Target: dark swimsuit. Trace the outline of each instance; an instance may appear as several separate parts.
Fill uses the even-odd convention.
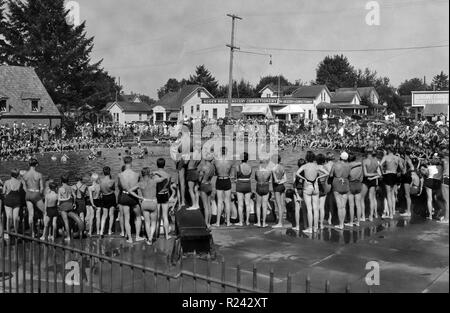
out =
[[[251,183],[251,181],[250,181],[252,173],[250,171],[250,174],[246,175],[243,174],[241,170],[241,166],[239,166],[237,173],[236,192],[239,193],[245,194],[250,193],[252,192]]]
[[[256,193],[260,196],[262,197],[268,195],[270,191],[269,186],[269,182],[266,182],[262,183],[257,183],[256,189]]]
[[[216,190],[221,191],[230,191],[232,187],[231,184],[231,179],[228,177],[222,177],[218,176],[216,182]]]
[[[11,191],[5,196],[4,203],[5,206],[11,208],[16,208],[21,206],[22,205],[21,196],[21,192],[22,184],[19,189],[15,191]]]
[[[114,192],[111,194],[107,195],[103,195],[102,200],[102,207],[107,209],[114,208],[115,208],[117,204],[116,197],[116,196]]]
[[[131,208],[132,208],[138,205],[139,203],[138,199],[131,195],[127,192],[126,191],[122,191],[121,198],[120,196],[119,203],[120,205],[127,206]],[[95,199],[94,202],[96,201]]]
[[[75,200],[76,209],[76,213],[80,215],[82,212],[85,216],[87,214],[86,207],[86,197],[87,197],[86,193],[87,187],[85,188],[84,192],[81,192],[80,188],[77,186],[76,187],[76,196],[77,198]],[[80,194],[80,197],[77,196]]]
[[[53,218],[58,217],[58,210],[56,206],[54,207],[48,207],[46,213],[48,217],[52,219]]]
[[[170,196],[169,190],[168,188],[170,184],[170,179],[166,179],[161,182],[157,183],[156,186],[157,195],[156,196],[158,205],[159,204],[164,204],[168,203]]]

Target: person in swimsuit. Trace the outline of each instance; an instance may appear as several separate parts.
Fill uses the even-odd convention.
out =
[[[268,201],[270,190],[270,183],[272,176],[272,172],[269,166],[269,159],[261,159],[259,168],[255,171],[256,187],[256,212],[257,222],[255,226],[264,228],[267,227],[266,221],[267,215],[268,205]],[[261,214],[261,206],[262,208],[262,217]],[[262,227],[261,224],[261,219],[262,221]]]
[[[18,234],[19,228],[19,216],[21,205],[21,197],[20,193],[23,188],[23,184],[19,179],[19,170],[13,169],[11,172],[11,178],[4,183],[2,191],[4,195],[4,202],[6,217],[6,230],[8,234],[11,229],[11,225],[13,225],[14,232]],[[5,234],[5,239],[9,239],[9,235]]]
[[[342,231],[344,229],[344,225],[346,213],[346,206],[348,198],[349,187],[349,183],[350,167],[347,161],[349,156],[346,152],[342,152],[339,161],[334,164],[329,176],[333,178],[333,191],[335,198],[338,212],[339,224],[334,227]]]
[[[350,168],[349,181],[349,191],[348,195],[349,207],[349,222],[343,225],[347,227],[360,226],[361,216],[361,200],[362,182],[363,176],[362,167],[362,163],[356,161],[356,155],[350,152],[348,160]],[[356,206],[356,222],[354,216]]]
[[[410,151],[403,150],[401,154],[400,161],[402,163],[401,168],[402,169],[401,182],[404,188],[404,192],[406,203],[406,211],[400,215],[403,217],[411,217],[411,194],[412,178],[412,174],[415,170],[414,166],[410,157]]]
[[[154,175],[151,174],[150,168],[144,168],[141,173],[141,180],[138,185],[133,188],[129,190],[129,193],[142,201],[141,206],[144,217],[145,231],[146,229],[147,239],[146,243],[149,245],[153,245],[153,240],[156,229],[156,225],[158,216],[158,205],[156,197],[156,187],[157,181]],[[135,192],[138,191],[139,195]]]
[[[224,205],[225,202],[225,207],[226,223],[227,227],[231,226],[230,218],[231,212],[231,191],[232,187],[231,182],[231,174],[233,167],[233,162],[226,158],[227,151],[226,147],[222,147],[221,151],[221,155],[215,159],[214,164],[216,171],[217,176],[216,185],[216,191],[218,204],[217,217],[216,227],[220,227],[220,218],[222,214]]]
[[[184,159],[182,154],[183,146],[190,143],[190,138],[187,136],[183,136],[183,132],[179,132],[177,140],[173,144],[171,148],[171,156],[175,163],[176,169],[178,173],[178,185],[180,190],[181,200],[181,206],[186,206],[186,201],[185,197],[186,193],[185,186],[185,176],[187,163]]]
[[[88,236],[92,236],[92,234],[94,223],[93,223],[95,216],[95,212],[99,210],[102,206],[101,201],[101,192],[99,182],[98,183],[99,178],[98,174],[94,173],[91,175],[91,179],[92,185],[88,189],[89,201],[89,205],[87,205],[87,218],[89,226]],[[97,222],[97,232],[99,235],[99,230],[98,221]]]
[[[303,200],[303,196],[304,180],[297,176],[297,172],[296,172],[294,173],[293,174],[294,188],[295,210],[295,226],[294,231],[295,229],[298,233],[300,230],[300,215],[302,215],[302,219],[304,223],[304,228],[307,228],[305,215],[305,211],[303,205],[304,201]],[[299,159],[298,162],[298,169],[299,169],[307,162],[303,159]]]
[[[199,170],[200,170],[199,174],[200,186],[200,195],[204,209],[204,215],[206,224],[209,229],[211,225],[211,217],[212,213],[211,208],[212,181],[215,174],[215,169],[211,162],[213,161],[212,155],[207,155],[200,165]]]
[[[54,181],[49,184],[49,190],[45,196],[45,208],[44,225],[44,229],[42,237],[40,239],[41,241],[45,241],[48,233],[48,240],[52,242],[56,237],[57,226],[58,208],[57,204],[58,202],[57,185]]]
[[[386,150],[386,154],[381,161],[380,166],[383,171],[383,180],[385,185],[388,211],[386,218],[390,219],[394,218],[396,201],[395,196],[395,187],[397,183],[397,174],[400,163],[399,158],[393,153],[393,149],[391,146],[387,146]]]
[[[159,219],[162,214],[163,227],[166,235],[166,239],[171,237],[169,235],[170,230],[169,219],[169,205],[170,195],[171,177],[165,170],[166,161],[162,158],[157,160],[157,166],[158,170],[151,176],[157,176],[152,178],[156,180],[156,195],[158,207],[157,213]]]
[[[84,223],[86,223],[87,218],[86,199],[88,196],[88,191],[87,193],[88,187],[83,183],[83,179],[81,175],[77,177],[77,182],[72,188],[75,195],[75,210],[78,215],[83,222]]]
[[[436,153],[431,160],[427,168],[428,172],[428,175],[424,183],[427,195],[428,220],[432,220],[434,210],[433,205],[433,199],[439,205],[442,198],[441,190],[442,191],[443,168],[441,160]]]
[[[370,210],[368,220],[372,222],[377,213],[377,208],[376,189],[378,185],[378,180],[381,176],[381,172],[379,168],[378,162],[376,158],[376,152],[370,148],[366,150],[367,156],[363,161],[362,167],[363,177],[363,181],[361,193],[361,215],[360,220],[365,222],[365,199],[368,192],[369,196]]]
[[[129,243],[134,243],[131,234],[130,215],[130,211],[135,211],[135,218],[136,240],[137,242],[141,241],[145,241],[145,238],[140,237],[140,233],[142,224],[141,215],[141,211],[138,200],[135,196],[130,195],[129,190],[133,188],[138,184],[139,178],[139,174],[132,170],[132,159],[129,155],[124,157],[125,170],[118,175],[118,183],[122,189],[122,193],[118,203],[123,207],[124,217],[124,221],[126,233],[127,241]]]
[[[188,186],[189,195],[191,200],[191,205],[190,209],[199,209],[199,176],[198,167],[200,162],[196,160],[194,160],[194,153],[192,149],[191,151],[191,156],[187,164],[186,175],[186,179]]]
[[[103,175],[105,176],[100,179],[100,188],[102,196],[102,212],[97,210],[97,220],[101,220],[100,232],[103,236],[106,222],[109,216],[109,220],[108,235],[110,236],[113,234],[112,229],[115,219],[115,213],[117,205],[117,201],[115,191],[115,182],[112,178],[111,173],[111,168],[107,166],[103,168]]]
[[[333,211],[333,205],[331,205],[329,200],[327,199],[331,199],[331,197],[327,197],[325,201],[328,201],[328,205],[325,205],[325,216],[329,216],[328,217],[327,221],[328,225],[332,225]],[[330,173],[335,161],[335,156],[332,152],[328,152],[326,156],[327,162],[325,165],[325,168],[328,173]],[[328,175],[327,181],[327,185],[326,190],[330,190],[328,192],[329,194],[332,190],[332,178]]]
[[[249,223],[250,210],[249,210],[252,192],[251,180],[253,172],[251,166],[247,163],[249,155],[244,151],[241,163],[236,168],[236,191],[238,202],[238,207],[239,221],[238,226],[243,226],[244,218],[244,205],[245,203],[246,215],[245,223],[248,227]]]
[[[278,214],[279,218],[277,224],[272,227],[274,228],[283,228],[283,215],[285,211],[285,190],[286,192],[285,184],[287,181],[287,179],[284,167],[281,164],[281,156],[277,154],[277,164],[273,167],[272,172],[273,178],[272,176],[273,190],[275,197],[275,205],[278,210]]]
[[[443,198],[444,202],[445,200],[444,212],[440,218],[439,222],[446,224],[450,223],[449,222],[449,162],[447,157],[446,159],[442,153],[441,154],[441,160],[443,168],[443,178],[441,187],[441,191]]]
[[[320,206],[319,197],[319,180],[329,175],[326,173],[322,173],[321,167],[317,165],[316,160],[316,155],[311,151],[306,152],[306,164],[299,168],[297,172],[297,176],[304,181],[303,194],[307,209],[308,228],[302,231],[307,234],[311,234],[318,231],[319,227],[319,204]]]
[[[42,194],[44,190],[44,183],[43,179],[42,174],[36,171],[36,167],[37,167],[39,163],[36,159],[30,159],[29,164],[29,170],[24,174],[22,178],[24,182],[24,187],[26,194],[26,203],[28,210],[28,220],[30,228],[32,233],[32,237],[36,236],[35,235],[34,228],[34,207],[37,207],[43,214],[44,210],[44,203],[42,198]]]
[[[322,174],[327,174],[319,180],[319,226],[318,224],[319,229],[323,229],[324,222],[325,216],[325,209],[326,199],[328,195],[331,190],[331,186],[328,182],[328,177],[332,166],[329,165],[329,163],[325,163],[326,159],[323,154],[318,154],[316,157],[316,162],[319,167]]]
[[[72,188],[68,185],[69,181],[68,175],[63,175],[61,178],[61,182],[62,184],[58,191],[58,202],[59,212],[63,220],[66,233],[65,241],[70,241],[70,230],[69,226],[68,213],[73,210],[74,203],[73,200],[75,197]]]

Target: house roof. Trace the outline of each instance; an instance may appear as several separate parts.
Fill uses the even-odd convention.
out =
[[[19,116],[23,115],[42,116],[61,116],[61,114],[56,106],[33,68],[29,67],[11,66],[0,66],[0,97],[7,100],[7,112],[2,113],[7,116],[10,115]],[[40,111],[31,113],[31,108],[26,101],[31,99],[34,100],[39,100]]]
[[[360,100],[360,98],[359,94],[356,90],[346,91],[342,91],[338,90],[332,95],[331,102],[334,103],[351,103],[353,100],[356,95]]]
[[[360,87],[356,88],[340,88],[336,90],[339,92],[357,91],[359,93],[360,97],[370,97],[371,92],[374,92],[379,99],[379,96],[375,88],[373,87]]]
[[[180,110],[186,98],[190,96],[200,88],[208,94],[212,98],[214,97],[204,88],[198,85],[185,85],[180,91],[176,92],[170,92],[164,96],[157,102],[152,107],[159,106],[164,107],[168,111],[176,111]]]
[[[266,88],[270,89],[272,92],[277,93],[280,88],[280,92],[285,95],[289,95],[293,93],[294,91],[298,89],[298,86],[282,86],[278,87],[277,85],[273,84],[269,84],[259,91],[259,94],[261,94]]]
[[[104,109],[102,110],[107,110],[111,109],[113,105],[118,105],[121,110],[126,113],[127,112],[132,112],[141,113],[139,112],[147,113],[151,112],[152,109],[150,105],[146,103],[140,103],[121,101],[117,101],[119,102],[108,103]]]
[[[311,98],[315,99],[319,96],[323,89],[326,89],[329,94],[329,92],[328,88],[324,85],[315,85],[313,86],[304,86],[300,87],[293,92],[292,97],[295,98]]]

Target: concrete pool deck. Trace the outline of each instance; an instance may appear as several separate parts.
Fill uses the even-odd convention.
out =
[[[311,236],[299,235],[289,227],[280,229],[249,227],[236,227],[213,229],[212,232],[218,257],[209,263],[210,276],[220,279],[222,268],[221,260],[225,260],[226,281],[236,282],[236,278],[238,263],[241,270],[241,286],[252,287],[254,265],[257,270],[258,290],[269,291],[269,280],[271,269],[273,273],[273,292],[287,292],[287,275],[291,274],[292,292],[306,292],[306,278],[310,277],[310,292],[324,292],[326,280],[330,282],[330,292],[345,292],[348,285],[351,292],[369,292],[369,287],[364,280],[367,274],[366,263],[373,261],[378,262],[380,270],[380,286],[370,286],[370,291],[376,293],[385,293],[410,292],[414,293],[433,292],[449,292],[449,226],[415,217],[411,221],[400,218],[392,220],[378,220],[372,223],[366,222],[356,229],[340,231],[327,227],[319,234]],[[158,240],[151,248],[142,243],[128,244],[121,238],[115,237],[85,239],[82,244],[78,239],[72,242],[72,246],[111,257],[164,270],[176,276],[180,271],[180,266],[170,267],[167,263],[167,256],[172,252],[173,240]],[[94,291],[131,292],[180,292],[179,281],[174,280],[170,285],[162,276],[157,279],[149,274],[147,278],[136,272],[124,271],[120,283],[118,267],[110,268],[107,263],[102,268],[97,262],[93,267]],[[203,258],[198,258],[194,263],[194,257],[187,256],[183,258],[183,270],[193,271],[206,276],[208,264]],[[54,289],[54,272],[58,273],[57,278],[58,292],[62,291],[63,264],[71,260],[58,255],[58,269],[50,265],[50,291]],[[192,282],[184,281],[183,292],[206,292],[208,286],[200,281],[195,287]],[[22,278],[24,274],[21,268],[18,273],[14,265],[4,271],[13,275],[12,284],[14,289],[17,275],[20,289],[23,290]],[[213,292],[222,292],[220,285],[213,286],[209,289]],[[26,274],[28,286],[32,277],[27,267]],[[34,289],[37,284],[36,268],[33,273]],[[89,284],[85,283],[85,291],[89,290]],[[47,256],[52,260],[50,249]],[[99,281],[99,272],[104,273]],[[21,254],[22,246],[17,252]]]

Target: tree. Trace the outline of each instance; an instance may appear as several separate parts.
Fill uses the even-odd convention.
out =
[[[114,78],[101,68],[101,61],[95,63],[91,62],[90,54],[93,48],[93,38],[86,38],[86,23],[76,26],[72,26],[67,23],[68,12],[65,8],[63,0],[44,1],[32,0],[25,2],[10,0],[8,4],[8,12],[6,16],[9,25],[5,28],[0,28],[0,37],[3,36],[7,44],[6,51],[3,61],[11,65],[34,67],[38,75],[55,103],[61,104],[64,109],[71,107],[78,107],[88,104],[98,109],[103,107],[115,98],[115,93],[121,89],[115,83]]]
[[[235,81],[233,83],[232,97],[235,98],[252,98],[257,97],[257,95],[255,91],[255,88],[249,83],[251,82],[246,81],[242,78],[239,84]],[[228,96],[228,85],[222,85],[224,86],[219,86],[216,97],[221,98],[227,98]]]
[[[203,87],[209,91],[212,95],[216,96],[218,89],[219,84],[215,78],[212,75],[206,68],[204,65],[201,65],[196,68],[195,75],[191,75],[189,80],[189,84],[194,84],[199,85]]]
[[[424,91],[429,90],[429,86],[422,80],[419,78],[411,78],[413,79],[406,80],[402,83],[400,85],[398,89],[399,94],[402,95],[411,95],[412,90],[413,91]]]
[[[164,96],[170,92],[176,92],[180,90],[182,86],[182,82],[180,82],[176,79],[174,78],[170,78],[163,87],[157,90],[159,99],[160,99]]]
[[[356,73],[356,83],[357,87],[374,87],[379,83],[379,79],[376,71],[372,71],[368,68],[363,69],[365,70],[358,69]]]
[[[282,75],[278,76],[272,76],[268,76],[262,77],[257,85],[256,84],[255,90],[255,94],[258,94],[265,86],[270,85],[278,86],[279,83],[281,87],[282,86],[289,86],[293,85]]]
[[[8,24],[6,17],[6,13],[5,11],[6,5],[4,0],[0,0],[0,64],[6,63],[6,58],[8,51],[8,47],[7,43],[2,36],[7,30]]]
[[[330,90],[334,91],[339,88],[348,87],[354,87],[357,80],[357,74],[353,67],[350,64],[347,58],[343,55],[336,55],[332,57],[330,56],[325,57],[319,64],[316,71],[316,84],[327,85]]]
[[[450,76],[446,75],[442,70],[441,73],[434,76],[432,83],[432,85],[435,89],[436,90],[440,91],[441,90],[449,90],[449,77]]]

